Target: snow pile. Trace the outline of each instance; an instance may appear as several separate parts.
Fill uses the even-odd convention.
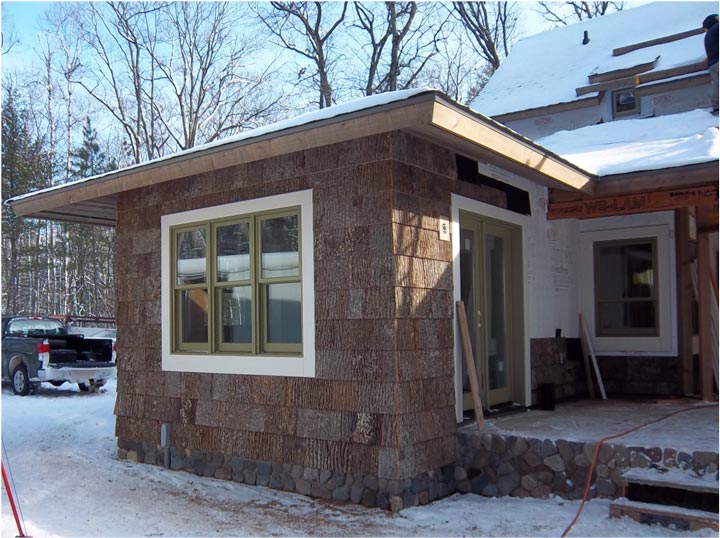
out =
[[[509,55],[470,107],[486,115],[491,116],[574,101],[585,97],[577,97],[575,89],[589,85],[588,76],[594,73],[603,73],[635,66],[658,59],[653,71],[668,69],[701,61],[705,58],[702,34],[670,43],[637,50],[624,55],[612,56],[613,49],[699,28],[707,15],[718,12],[717,3],[701,2],[658,2],[570,25],[532,36],[516,44]],[[586,45],[581,44],[586,30],[590,40]]]
[[[113,410],[116,386],[114,379],[98,394],[80,393],[76,386],[65,385],[57,389],[44,384],[34,396],[15,397],[6,384],[1,392],[3,440],[14,479],[28,534],[38,537],[165,536],[550,536],[559,536],[574,516],[580,503],[555,498],[544,500],[509,498],[490,499],[474,495],[456,495],[426,506],[407,509],[396,515],[374,509],[318,501],[294,494],[191,475],[154,466],[117,460]],[[637,523],[627,519],[608,519],[609,501],[596,500],[589,502],[570,536],[717,536],[711,529],[690,533]],[[2,495],[2,536],[18,535],[6,497]]]
[[[602,176],[645,170],[652,170],[710,162],[720,159],[720,139],[717,117],[704,110],[694,110],[689,112],[651,118],[622,120],[589,126],[571,131],[561,131],[538,140],[538,144],[557,154],[588,172]]]

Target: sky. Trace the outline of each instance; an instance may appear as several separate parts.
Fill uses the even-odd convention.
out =
[[[13,33],[18,42],[9,53],[3,56],[2,60],[6,68],[10,68],[28,61],[28,53],[33,57],[32,50],[37,41],[37,36],[42,32],[44,27],[42,21],[44,12],[56,2],[13,1],[9,2],[5,1],[2,5],[1,13],[3,36],[6,42]],[[534,10],[536,2],[527,2],[521,1],[524,11],[521,21],[523,37],[537,33],[548,27],[547,23]]]

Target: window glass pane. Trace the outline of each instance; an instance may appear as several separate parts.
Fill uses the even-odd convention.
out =
[[[245,343],[250,344],[252,340],[252,288],[248,286],[224,288],[221,291],[222,343]]]
[[[641,301],[639,302],[615,302],[603,303],[599,305],[600,329],[605,333],[620,329],[655,329],[656,324],[655,307],[655,301]]]
[[[221,282],[249,280],[250,276],[250,228],[249,223],[239,223],[217,227],[217,281]]]
[[[196,230],[184,231],[177,233],[176,240],[177,266],[176,265],[177,277],[177,285],[184,285],[205,283],[206,279],[206,232],[204,227]]]
[[[180,329],[180,339],[181,343],[202,343],[207,344],[208,340],[208,295],[207,290],[201,289],[194,289],[190,290],[181,290],[178,294],[179,305],[182,323]]]
[[[298,215],[286,216],[261,220],[262,260],[262,278],[299,276],[299,254]]]
[[[598,248],[599,256],[597,267],[598,299],[607,300],[630,298],[654,298],[654,259],[653,244],[649,243],[644,244],[620,245],[606,245]]]
[[[267,323],[266,334],[268,343],[301,343],[301,283],[289,283],[287,284],[271,284],[267,286],[267,303],[266,307],[267,317]]]
[[[637,106],[636,96],[634,90],[625,90],[619,91],[614,93],[615,99],[616,109],[616,113],[629,112],[636,110]]]

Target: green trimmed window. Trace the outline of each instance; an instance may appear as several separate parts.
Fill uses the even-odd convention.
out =
[[[302,350],[302,319],[300,215],[299,207],[182,225],[171,228],[172,308],[172,331],[173,351],[215,354],[300,354]]]
[[[659,328],[658,313],[658,303],[657,246],[655,238],[616,241],[596,242],[594,246],[596,322],[596,336],[657,336]]]

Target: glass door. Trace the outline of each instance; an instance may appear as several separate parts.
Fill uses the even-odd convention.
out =
[[[462,215],[461,220],[460,240],[461,298],[465,305],[482,404],[487,408],[512,401],[513,369],[512,322],[513,296],[512,259],[513,243],[520,234],[514,228],[472,215]],[[463,361],[463,391],[464,409],[473,409],[466,369]]]

